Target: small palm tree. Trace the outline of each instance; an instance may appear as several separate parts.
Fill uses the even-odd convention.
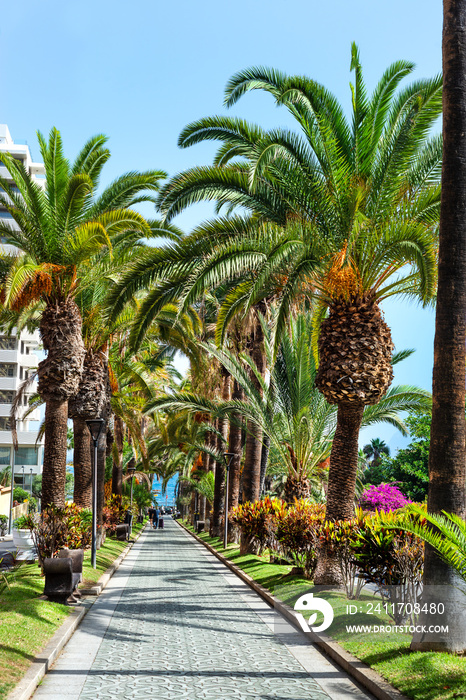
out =
[[[390,450],[384,441],[378,438],[372,438],[369,444],[368,444],[363,447],[363,452],[366,458],[368,459],[372,458],[372,463],[376,465],[380,464],[382,455],[390,456]]]

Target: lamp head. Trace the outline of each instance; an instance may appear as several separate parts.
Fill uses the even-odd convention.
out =
[[[90,419],[85,421],[90,432],[92,438],[95,443],[98,439],[103,428],[104,420],[101,418],[94,419]]]
[[[234,458],[236,456],[235,453],[224,452],[223,455],[226,468],[229,469]]]
[[[133,476],[136,470],[135,461],[134,457],[129,460],[129,461],[126,469],[127,473]]]

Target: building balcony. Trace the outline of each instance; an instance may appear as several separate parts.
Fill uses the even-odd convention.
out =
[[[0,363],[18,363],[20,356],[18,350],[13,350],[7,349],[9,350],[0,349]]]
[[[19,355],[19,353],[16,361],[24,368],[34,368],[38,366],[39,362],[39,358],[34,354],[23,354]],[[0,357],[0,363],[2,360],[1,355]]]
[[[0,376],[0,390],[16,390],[18,387],[20,382],[17,377]]]
[[[17,435],[18,437],[18,446],[35,446],[38,436],[38,431],[18,431]],[[0,446],[12,446],[12,436],[11,431],[6,431],[0,430]],[[37,446],[40,447],[44,442],[39,442]]]

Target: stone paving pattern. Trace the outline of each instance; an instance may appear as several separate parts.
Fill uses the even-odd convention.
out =
[[[100,600],[94,605],[77,634],[81,634],[80,648],[65,651],[34,696],[38,700],[62,697],[89,700],[135,698],[152,698],[165,700],[329,700],[329,696],[219,572],[195,543],[175,522],[166,518],[164,531],[147,530],[133,550],[138,550],[133,567],[120,582],[121,591],[116,588],[118,571],[107,607],[107,616],[96,617]],[[94,622],[90,615],[95,607]],[[101,600],[105,606],[105,591]]]

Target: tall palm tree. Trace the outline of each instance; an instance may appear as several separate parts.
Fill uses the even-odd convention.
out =
[[[5,307],[19,309],[41,301],[42,307],[39,329],[47,356],[39,365],[39,392],[46,404],[44,464],[42,499],[45,506],[52,503],[63,506],[66,466],[66,441],[69,398],[77,392],[82,373],[85,350],[81,335],[81,316],[75,301],[80,285],[79,267],[102,248],[111,249],[111,238],[130,228],[146,235],[151,231],[142,216],[129,208],[138,202],[152,199],[163,173],[159,171],[126,174],[115,181],[100,194],[96,194],[102,169],[110,154],[105,146],[106,138],[100,135],[90,139],[72,164],[65,158],[60,133],[52,128],[48,141],[38,132],[41,155],[45,166],[46,190],[42,190],[17,160],[7,154],[1,158],[20,193],[15,191],[5,179],[0,178],[1,199],[16,225],[3,221],[0,226],[0,233],[6,243],[17,247],[20,251],[2,285]]]
[[[466,428],[464,416],[465,397],[466,337],[466,256],[465,241],[466,202],[464,195],[466,184],[466,54],[464,42],[464,3],[444,0],[442,49],[444,89],[443,96],[443,144],[442,193],[440,217],[438,286],[434,347],[433,400],[429,462],[428,512],[436,514],[444,511],[462,519],[466,517]],[[437,635],[429,634],[414,637],[411,647],[417,650],[441,649],[456,652],[466,650],[466,626],[464,616],[466,605],[466,587],[461,585],[455,570],[443,562],[431,547],[426,547],[424,580],[427,596],[431,591],[433,603],[440,586],[448,596],[448,618],[449,634],[441,638]]]

